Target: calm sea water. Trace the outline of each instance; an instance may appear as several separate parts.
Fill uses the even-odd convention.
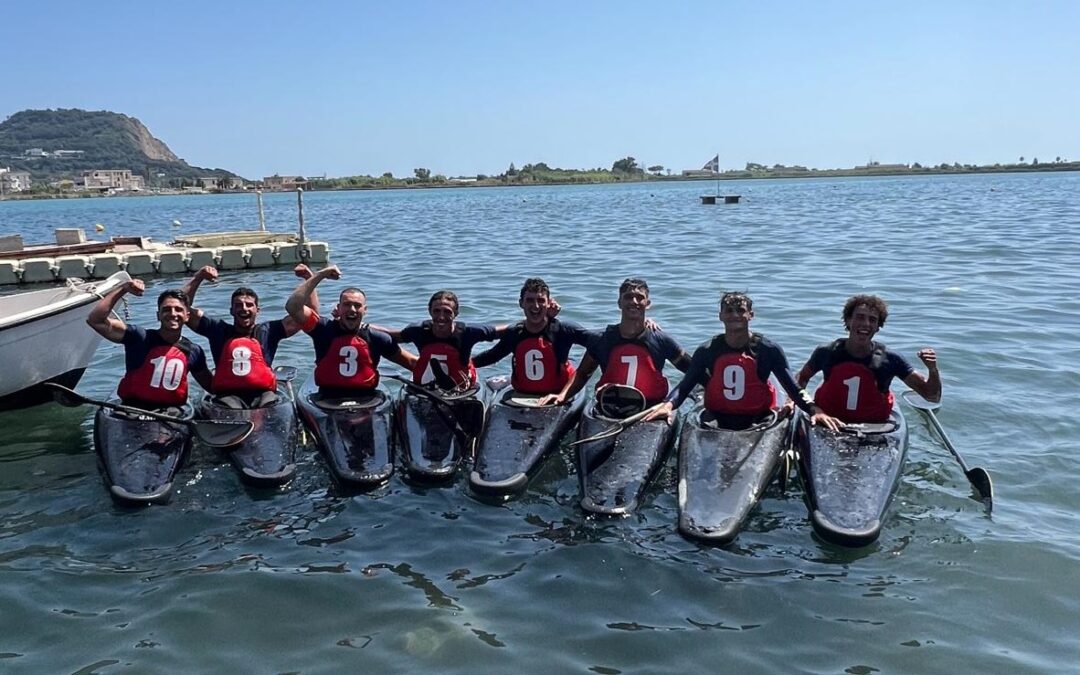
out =
[[[520,281],[536,274],[547,278],[570,318],[595,326],[617,319],[617,284],[628,275],[646,276],[652,288],[653,316],[689,349],[720,330],[714,310],[721,289],[747,289],[755,299],[755,328],[780,342],[797,368],[817,343],[842,335],[840,307],[848,294],[877,291],[890,301],[891,314],[879,338],[911,358],[922,345],[938,348],[945,389],[940,419],[969,463],[990,469],[996,483],[995,510],[987,516],[957,465],[914,412],[908,466],[880,542],[856,552],[833,547],[812,536],[799,489],[769,492],[734,545],[716,549],[679,537],[672,460],[636,516],[618,520],[586,518],[577,506],[577,481],[568,451],[551,460],[523,498],[498,507],[475,502],[459,480],[451,488],[423,489],[395,480],[370,495],[340,495],[310,447],[295,481],[282,491],[248,491],[216,451],[197,447],[169,505],[136,510],[115,508],[103,486],[92,449],[92,411],[48,406],[0,417],[0,670],[7,672],[382,672],[386,671],[685,672],[689,667],[746,672],[1056,672],[1073,670],[1080,650],[1080,533],[1075,496],[1080,467],[1075,401],[1079,385],[1080,174],[728,182],[721,190],[744,195],[739,206],[701,206],[697,197],[716,188],[706,183],[306,194],[305,211],[310,237],[327,241],[347,277],[322,289],[328,299],[348,282],[368,290],[371,320],[393,326],[424,318],[428,294],[445,286],[458,291],[467,321],[513,321]],[[55,227],[106,227],[106,233],[155,236],[257,227],[254,195],[0,203],[0,230],[45,242]],[[295,280],[287,271],[232,273],[200,292],[200,306],[225,314],[230,289],[242,283],[260,289],[265,315],[279,315]],[[120,348],[104,344],[79,389],[101,397],[111,392],[124,368]],[[274,230],[295,229],[295,196],[268,195],[267,218]],[[283,344],[278,361],[311,368],[311,342],[302,336]],[[152,321],[152,300],[131,303],[132,321]],[[176,278],[154,280],[151,292],[179,283]]]

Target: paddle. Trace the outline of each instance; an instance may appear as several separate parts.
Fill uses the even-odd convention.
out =
[[[192,420],[106,401],[102,401],[89,398],[57,383],[45,383],[53,389],[54,400],[66,407],[76,407],[84,404],[88,404],[150,418],[184,425],[190,427],[204,444],[213,447],[227,447],[240,443],[250,435],[254,427],[250,420],[238,421],[226,421]]]
[[[465,446],[469,445],[469,436],[459,423],[454,408],[454,402],[431,389],[415,383],[410,379],[401,375],[384,373],[383,376],[397,381],[411,391],[436,402],[435,410]]]
[[[936,416],[935,410],[940,407],[940,403],[930,403],[913,391],[905,391],[902,395],[904,401],[924,414],[929,420],[946,447],[956,459],[973,487],[978,493],[988,511],[992,509],[993,491],[991,478],[988,472],[980,467],[969,468],[965,461],[954,446]]]
[[[637,413],[621,420],[607,429],[592,436],[577,440],[570,443],[568,447],[573,447],[583,444],[614,437],[620,434],[628,428],[642,419],[652,412],[659,409],[665,402],[660,402]]]

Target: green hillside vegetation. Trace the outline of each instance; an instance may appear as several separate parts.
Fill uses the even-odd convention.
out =
[[[192,166],[180,159],[161,141],[153,137],[143,124],[135,118],[109,111],[87,111],[76,109],[26,110],[14,114],[0,124],[0,165],[30,172],[34,183],[78,177],[85,171],[99,169],[130,169],[133,173],[147,178],[147,185],[166,185],[186,179],[190,182],[199,177],[231,177],[236,175],[224,169],[209,169]],[[81,155],[62,157],[51,156],[58,150],[82,151]],[[51,155],[43,157],[27,157],[26,151],[34,148],[40,149]]]

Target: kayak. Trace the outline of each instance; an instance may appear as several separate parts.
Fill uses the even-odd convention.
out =
[[[699,404],[691,413],[683,426],[678,446],[678,477],[679,531],[686,536],[724,545],[733,541],[774,475],[786,446],[791,419],[772,412],[760,423],[743,430],[719,428]]]
[[[636,509],[649,483],[659,470],[666,459],[678,430],[679,422],[677,417],[675,423],[669,424],[663,419],[637,423],[615,436],[577,446],[578,469],[582,508],[591,513],[610,515],[627,515]],[[597,411],[596,397],[589,397],[579,424],[577,436],[579,440],[598,434],[618,424],[620,419],[604,416]]]
[[[397,406],[397,429],[403,464],[407,474],[412,479],[423,482],[442,482],[452,480],[463,459],[471,456],[476,439],[483,427],[485,406],[478,386],[468,392],[451,396],[434,389],[431,395],[445,398],[453,409],[452,413],[446,404],[437,402],[431,397],[417,392],[413,386],[402,386]],[[455,421],[459,430],[455,429]]]
[[[304,425],[313,433],[318,447],[325,457],[332,475],[343,487],[369,489],[387,482],[393,473],[393,442],[391,418],[393,403],[388,393],[379,388],[368,394],[362,394],[353,399],[325,398],[320,394],[312,376],[304,384],[296,398],[297,408]]]
[[[559,441],[574,425],[580,417],[586,396],[580,393],[572,399],[560,405],[536,406],[541,395],[520,393],[509,387],[496,392],[494,383],[490,380],[485,384],[490,402],[485,426],[477,444],[476,460],[469,477],[470,488],[478,495],[507,498],[524,491],[531,476],[541,467],[543,462],[559,445]]]
[[[208,395],[204,397],[199,407],[199,417],[208,420],[234,422],[250,420],[254,426],[252,433],[239,444],[222,449],[245,483],[258,487],[271,487],[283,485],[293,478],[296,471],[295,455],[298,444],[299,427],[290,387],[278,385],[276,402],[264,407],[237,409],[222,405],[215,398]]]
[[[875,541],[880,533],[886,511],[899,483],[907,451],[908,431],[903,414],[895,407],[889,420],[884,423],[868,424],[848,424],[842,432],[832,432],[820,426],[810,426],[806,415],[800,415],[795,441],[799,454],[799,471],[813,527],[819,536],[828,542],[849,547],[865,546]]]
[[[95,416],[94,431],[95,448],[103,467],[105,480],[114,499],[120,503],[135,504],[166,503],[171,495],[174,477],[189,455],[192,444],[192,431],[189,425],[161,421],[133,413],[100,408]],[[193,406],[187,405],[182,408],[181,419],[192,420],[194,413]]]

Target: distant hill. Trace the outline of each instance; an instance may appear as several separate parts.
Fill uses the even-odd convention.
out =
[[[154,137],[138,119],[110,111],[87,111],[76,109],[26,110],[14,114],[0,124],[0,165],[30,172],[34,181],[77,177],[84,171],[98,169],[127,169],[148,179],[148,185],[168,183],[170,179],[208,177],[231,177],[237,175],[224,169],[210,169],[192,166],[176,156],[165,143]]]

